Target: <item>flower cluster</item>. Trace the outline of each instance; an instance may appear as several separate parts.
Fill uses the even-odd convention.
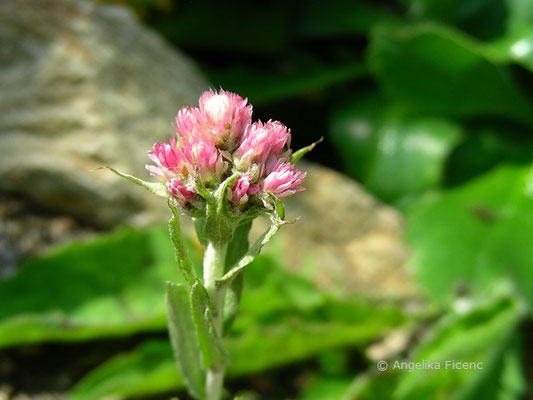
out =
[[[236,94],[221,90],[204,92],[200,98],[198,107],[184,107],[177,114],[175,127],[177,138],[171,138],[168,142],[156,143],[149,155],[154,164],[146,166],[149,172],[164,183],[171,196],[182,206],[189,209],[201,207],[200,188],[213,189],[230,176],[237,176],[235,182],[229,187],[228,198],[233,205],[241,209],[250,204],[264,204],[267,195],[274,195],[280,198],[291,195],[303,189],[301,185],[305,177],[305,172],[297,169],[291,164],[290,131],[287,127],[278,121],[252,122],[252,106],[244,99]]]

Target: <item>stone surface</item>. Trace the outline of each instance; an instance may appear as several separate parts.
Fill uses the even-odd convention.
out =
[[[139,211],[147,209],[154,199],[148,194],[108,172],[95,169],[108,164],[126,172],[148,177],[144,167],[147,161],[146,154],[153,142],[170,136],[173,132],[170,124],[179,106],[195,103],[201,91],[208,86],[187,57],[164,43],[157,35],[144,28],[126,8],[83,1],[49,0],[1,0],[0,5],[0,131],[0,191],[21,195],[40,207],[55,212],[67,213],[89,224],[102,227],[110,227],[129,219],[140,218]]]
[[[5,253],[11,258],[2,262],[8,266],[10,259],[23,257],[53,243],[54,229],[61,231],[58,237],[76,236],[77,226],[72,217],[87,225],[110,228],[124,221],[142,221],[146,215],[161,220],[169,214],[164,202],[135,185],[119,179],[108,171],[95,169],[106,164],[148,179],[144,166],[147,162],[146,152],[154,141],[164,139],[172,134],[170,122],[179,106],[196,102],[199,95],[207,86],[188,59],[138,23],[130,12],[121,7],[93,3],[89,1],[43,0],[2,0],[0,4],[0,148],[0,190],[24,199],[33,207],[50,212],[50,218],[14,218],[0,230],[6,246],[20,249],[19,253]],[[413,292],[411,280],[404,267],[407,252],[402,240],[403,224],[401,215],[377,201],[355,182],[329,169],[309,164],[302,164],[308,170],[307,191],[287,199],[288,218],[302,217],[297,223],[284,226],[277,241],[281,245],[293,271],[311,275],[319,286],[346,293],[388,298],[410,296]],[[27,225],[44,226],[51,226],[38,232],[35,248],[13,247],[10,241],[19,238],[22,244],[30,241]],[[259,222],[254,230],[262,229]]]
[[[306,191],[297,194],[286,199],[286,211],[288,220],[299,218],[297,222],[283,226],[276,241],[287,258],[289,267],[296,272],[310,276],[318,286],[330,291],[351,295],[359,295],[376,299],[409,299],[417,295],[412,279],[405,266],[408,254],[403,238],[404,227],[402,216],[395,210],[379,202],[356,182],[330,169],[300,161],[299,166],[308,172],[305,183]],[[254,235],[258,236],[261,230],[266,228],[266,223],[258,223],[254,228]]]

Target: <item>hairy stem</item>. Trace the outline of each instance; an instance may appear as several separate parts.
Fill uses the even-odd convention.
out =
[[[215,329],[220,338],[222,334],[224,296],[224,289],[217,289],[216,280],[223,276],[227,249],[227,244],[220,245],[209,242],[205,250],[203,266],[204,284],[207,290],[211,302],[214,307],[214,315]],[[220,400],[222,395],[225,369],[220,367],[216,369],[211,368],[207,371],[206,384],[206,400]]]

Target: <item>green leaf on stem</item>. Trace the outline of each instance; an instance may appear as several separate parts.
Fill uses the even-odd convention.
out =
[[[202,355],[198,343],[196,332],[196,327],[193,315],[188,288],[183,284],[178,284],[167,282],[166,290],[167,312],[168,324],[170,339],[179,371],[188,389],[193,396],[197,398],[204,398],[205,394],[205,376],[202,366]]]
[[[224,276],[217,280],[217,285],[220,287],[228,287],[233,281],[257,256],[260,252],[263,246],[267,244],[274,235],[279,229],[283,222],[276,217],[271,216],[271,224],[268,230],[263,234],[237,263]]]
[[[248,236],[252,225],[252,221],[247,219],[238,226],[235,231],[232,239],[228,246],[226,256],[226,266],[225,273],[229,271],[230,267],[234,265],[245,255],[249,248],[249,243]],[[224,314],[224,333],[228,332],[235,318],[238,311],[243,287],[243,276],[242,273],[236,277],[228,287],[225,297]]]
[[[170,209],[172,212],[172,216],[168,223],[170,236],[174,248],[176,261],[180,270],[189,284],[192,285],[196,277],[194,269],[192,268],[192,264],[187,252],[183,243],[179,218],[179,209],[169,200],[168,204]]]
[[[111,171],[117,175],[143,187],[152,193],[160,197],[166,198],[170,198],[168,191],[163,183],[159,182],[147,182],[140,179],[134,176],[124,173],[120,172],[109,166],[99,168],[102,169],[107,169]]]
[[[193,318],[196,325],[196,332],[203,366],[205,369],[216,368],[223,368],[227,363],[227,357],[219,333],[216,331],[214,319],[211,309],[209,296],[205,288],[200,281],[196,281],[191,288],[191,301]]]
[[[323,141],[323,137],[320,138],[320,139],[312,143],[312,144],[302,148],[298,150],[292,154],[290,162],[293,164],[295,164],[304,156],[315,148],[317,144],[321,143]]]

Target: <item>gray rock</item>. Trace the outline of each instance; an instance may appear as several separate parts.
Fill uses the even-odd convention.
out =
[[[95,169],[107,165],[143,177],[148,177],[144,167],[148,160],[146,154],[154,141],[164,139],[172,134],[171,122],[177,109],[183,105],[195,103],[207,84],[187,57],[164,43],[157,35],[144,28],[126,8],[83,1],[51,0],[1,0],[0,5],[0,121],[0,190],[24,196],[40,207],[69,214],[95,226],[110,227],[124,220],[139,216],[139,212],[150,207],[153,197],[128,182],[123,182],[109,172]]]
[[[107,165],[148,179],[144,166],[148,161],[146,154],[154,141],[165,139],[173,133],[170,124],[177,109],[182,105],[194,103],[207,85],[186,57],[166,45],[154,34],[143,28],[127,10],[119,6],[99,5],[88,1],[46,0],[2,0],[0,4],[0,137],[0,190],[21,195],[40,207],[75,217],[92,225],[110,227],[127,220],[140,220],[147,215],[160,218],[168,215],[164,201],[98,167]],[[407,252],[402,240],[403,224],[401,215],[381,204],[354,182],[326,168],[303,163],[308,172],[307,191],[287,199],[288,218],[302,217],[297,223],[282,228],[278,241],[294,272],[311,275],[318,285],[327,289],[386,298],[408,296],[414,292],[411,280],[404,267]],[[262,226],[258,222],[255,234]]]

